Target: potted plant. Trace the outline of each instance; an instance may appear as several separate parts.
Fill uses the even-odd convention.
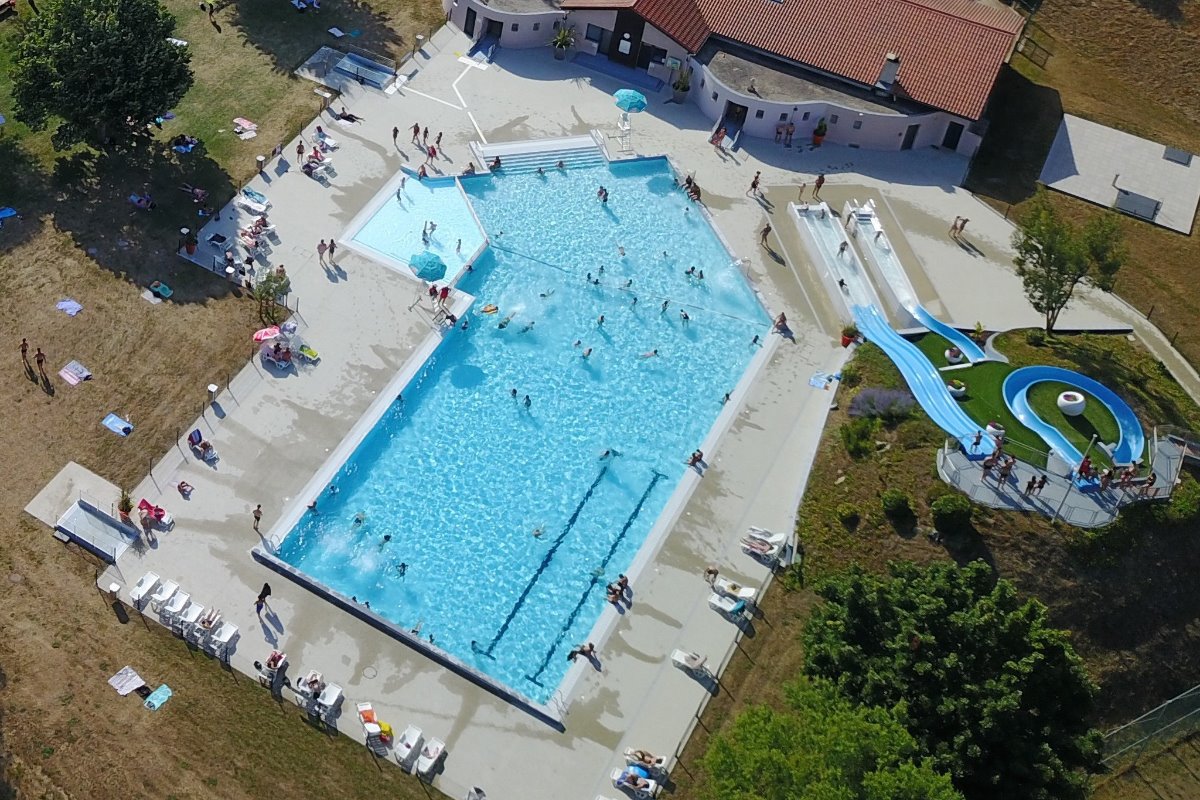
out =
[[[574,47],[576,40],[574,27],[563,26],[558,28],[551,39],[550,44],[554,50],[554,58],[557,60],[564,60],[566,52],[569,48]]]
[[[121,491],[117,506],[120,517],[123,522],[130,523],[130,514],[133,508],[132,498],[127,489],[121,489]]]
[[[194,254],[198,244],[198,240],[195,233],[189,229],[183,229],[187,231],[184,235],[184,247],[188,255]]]
[[[672,85],[673,93],[673,98],[676,103],[684,103],[690,90],[690,69],[683,67]]]
[[[967,392],[967,385],[961,380],[954,379],[947,382],[947,388],[951,396],[956,399],[959,399],[965,396]]]
[[[963,352],[957,347],[953,346],[944,351],[944,356],[949,364],[957,364],[962,362],[963,358]]]
[[[857,339],[859,332],[855,324],[851,323],[843,327],[841,334],[841,344],[843,347],[847,347]]]
[[[812,142],[814,146],[820,146],[824,139],[827,133],[827,126],[825,118],[820,118],[812,135]]]

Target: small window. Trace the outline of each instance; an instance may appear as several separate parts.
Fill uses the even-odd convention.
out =
[[[758,119],[762,119],[764,116],[764,109],[760,109],[755,111],[755,118]]]
[[[702,77],[700,83],[700,87],[703,88],[705,87],[705,78]]]
[[[810,116],[810,112],[805,111],[807,112],[803,112],[801,119],[802,121],[806,121],[809,120]]]
[[[857,130],[862,128],[862,120],[855,120],[852,126],[853,129]]]
[[[712,100],[715,101],[718,99],[718,93],[714,91],[711,95]]]
[[[540,22],[534,22],[532,25],[532,30],[536,32],[540,30]]]
[[[789,119],[788,118],[789,115],[785,112],[780,114],[779,119],[780,122],[785,122]]]
[[[511,26],[511,31],[515,33],[519,31],[519,23],[512,23]]]
[[[839,118],[837,114],[833,114],[831,115],[830,116],[830,124],[836,125],[838,122]]]
[[[600,42],[602,37],[603,31],[601,27],[592,24],[588,24],[585,33],[585,39],[594,42]]]

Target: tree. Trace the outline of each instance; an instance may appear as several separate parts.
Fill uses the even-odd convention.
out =
[[[1106,213],[1094,218],[1080,231],[1059,216],[1044,189],[1039,189],[1022,218],[1013,238],[1013,245],[1017,252],[1014,263],[1023,282],[1026,295],[1034,309],[1044,315],[1046,333],[1051,334],[1060,314],[1069,304],[1076,286],[1090,274],[1098,286],[1110,291],[1125,257],[1119,228],[1112,216]]]
[[[193,83],[188,48],[168,42],[175,25],[174,17],[156,0],[51,0],[41,6],[41,14],[30,17],[16,53],[12,75],[16,117],[35,130],[42,130],[55,117],[62,119],[52,138],[55,148],[63,149],[82,142],[98,145],[125,140],[139,132],[163,112],[176,105]]]
[[[1010,581],[995,581],[987,565],[977,561],[961,569],[949,564],[923,568],[909,563],[891,564],[889,576],[869,575],[855,568],[819,589],[826,602],[810,619],[804,634],[808,674],[833,681],[849,699],[863,704],[897,708],[898,718],[932,758],[936,769],[950,773],[957,788],[970,800],[1074,800],[1088,796],[1086,770],[1097,768],[1100,737],[1087,723],[1096,690],[1064,633],[1048,626],[1045,607],[1035,600],[1021,601]]]
[[[1078,241],[1070,224],[1060,218],[1043,190],[1038,190],[1012,239],[1017,254],[1014,260],[1018,274],[1022,279],[1026,295],[1034,309],[1044,315],[1046,333],[1051,334],[1061,312],[1071,300],[1075,287],[1087,274],[1088,268]]]
[[[254,298],[258,301],[260,318],[265,324],[272,325],[278,324],[282,320],[283,315],[279,308],[278,299],[290,291],[290,281],[289,277],[272,270],[256,283],[252,291]]]
[[[962,800],[947,775],[939,774],[921,754],[919,745],[888,709],[854,706],[825,681],[802,681],[786,686],[786,706],[780,710],[755,705],[741,712],[728,729],[713,735],[703,760],[706,776],[702,791],[713,800]]]

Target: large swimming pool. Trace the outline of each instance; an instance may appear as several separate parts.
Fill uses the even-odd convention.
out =
[[[568,668],[567,651],[587,638],[606,602],[604,586],[628,568],[687,467],[684,462],[706,436],[768,329],[770,320],[705,218],[676,188],[665,158],[547,173],[465,179],[464,186],[493,243],[458,287],[478,298],[472,308],[397,399],[320,494],[317,514],[306,513],[280,545],[279,557],[332,590],[369,605],[377,613],[539,704],[548,701]],[[595,196],[600,184],[610,191],[607,205]]]

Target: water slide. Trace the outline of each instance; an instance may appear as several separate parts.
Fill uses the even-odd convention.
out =
[[[937,318],[920,303],[904,269],[891,245],[874,208],[874,200],[854,210],[853,216],[859,232],[858,241],[890,285],[900,303],[918,323],[947,340],[961,351],[967,360],[974,363],[988,359],[986,353],[968,336]]]
[[[1034,432],[1060,457],[1075,470],[1084,456],[1059,430],[1042,419],[1030,406],[1027,395],[1030,388],[1038,383],[1049,381],[1059,382],[1087,392],[1107,408],[1116,420],[1119,431],[1119,438],[1110,455],[1115,464],[1131,464],[1143,458],[1145,447],[1145,438],[1141,424],[1128,404],[1106,386],[1075,371],[1045,365],[1025,367],[1015,370],[1007,376],[1002,387],[1004,400],[1019,421]]]
[[[842,248],[842,243],[847,242],[840,221],[823,205],[804,208],[793,205],[789,207],[815,257],[816,262],[824,267],[831,283],[844,282],[838,286],[862,334],[882,349],[903,375],[914,397],[933,421],[949,435],[955,437],[972,456],[982,457],[992,452],[994,445],[991,437],[984,436],[979,447],[972,451],[972,441],[981,427],[965,413],[947,389],[944,376],[914,344],[905,339],[892,328],[881,309],[879,299],[854,249],[850,247]]]

